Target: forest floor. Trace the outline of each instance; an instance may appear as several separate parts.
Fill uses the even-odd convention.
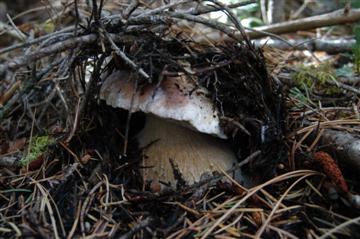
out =
[[[167,11],[177,4],[152,10],[129,6],[119,15],[101,15],[100,5],[91,9],[80,6],[65,7],[59,26],[40,17],[31,24],[24,23],[14,27],[12,21],[0,37],[0,237],[13,238],[266,238],[360,238],[360,191],[359,178],[360,162],[359,65],[360,54],[355,46],[349,49],[346,34],[360,41],[360,33],[354,37],[347,28],[338,27],[283,34],[282,38],[291,48],[250,41],[241,25],[233,19],[233,28],[200,18],[199,13]],[[156,85],[164,72],[196,75],[199,85],[206,87],[217,107],[221,107],[225,116],[241,124],[256,137],[250,137],[239,129],[231,131],[233,136],[228,143],[239,152],[240,166],[258,183],[248,189],[233,179],[231,172],[221,172],[195,184],[162,191],[155,190],[142,180],[141,165],[143,156],[136,139],[143,123],[143,115],[136,113],[129,115],[127,111],[106,105],[99,97],[103,73],[116,69],[137,72],[139,87],[148,84],[148,79],[157,79],[151,83]],[[195,24],[201,23],[224,34],[225,39],[195,43],[196,35],[179,27],[179,18]],[[326,35],[331,47],[323,49],[322,43],[295,45],[305,39],[319,39]],[[346,41],[341,47],[335,41],[339,39]],[[213,3],[227,13],[228,8]],[[246,123],[250,118],[261,124]],[[196,29],[197,25],[191,25],[189,29]]]

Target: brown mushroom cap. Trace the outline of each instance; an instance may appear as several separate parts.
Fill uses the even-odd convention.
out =
[[[185,75],[173,76],[167,76],[161,81],[159,85],[151,84],[135,92],[135,88],[134,81],[130,80],[132,75],[129,71],[121,70],[112,73],[105,81],[100,91],[100,98],[105,100],[111,106],[125,109],[134,112],[141,111],[145,113],[150,113],[161,118],[172,120],[200,132],[213,135],[222,138],[226,137],[220,126],[218,113],[212,102],[207,96],[207,89],[197,86],[191,78]]]

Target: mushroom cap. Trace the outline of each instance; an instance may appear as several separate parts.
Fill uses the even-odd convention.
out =
[[[220,122],[217,109],[207,96],[208,91],[204,88],[196,85],[193,79],[187,75],[169,76],[165,76],[160,82],[160,84],[149,84],[140,89],[136,90],[135,82],[131,76],[131,72],[124,70],[119,70],[114,72],[107,77],[100,90],[100,98],[106,101],[107,104],[113,107],[122,108],[134,112],[141,111],[145,113],[150,113],[162,118],[174,121],[192,129],[200,132],[213,135],[222,138],[227,138],[220,126]]]

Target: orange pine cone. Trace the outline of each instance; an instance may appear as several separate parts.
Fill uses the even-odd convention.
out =
[[[348,193],[348,187],[346,182],[343,176],[341,171],[335,161],[328,153],[321,151],[320,151],[313,154],[314,159],[318,162],[319,162],[325,174],[329,177],[331,181],[339,187],[343,192]]]

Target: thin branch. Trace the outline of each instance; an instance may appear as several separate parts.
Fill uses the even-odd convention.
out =
[[[270,33],[277,34],[281,34],[299,31],[304,30],[308,30],[328,26],[343,24],[355,22],[360,20],[360,9],[351,9],[348,14],[345,14],[343,9],[332,12],[316,16],[295,20],[266,26],[255,28],[254,29]],[[258,38],[264,36],[262,33],[253,31],[254,32],[248,32],[249,36],[253,39]]]
[[[18,40],[23,41],[23,39],[18,33],[15,29],[11,29],[12,27],[0,21],[0,34],[4,34],[5,33]]]
[[[65,28],[59,31],[48,34],[34,39],[23,43],[17,44],[1,49],[0,50],[0,55],[11,51],[16,49],[28,47],[35,44],[39,43],[49,38],[56,36],[61,35],[68,32],[72,32],[74,29],[74,27],[67,27],[69,28]],[[0,30],[1,28],[1,21],[0,23]]]
[[[335,53],[348,52],[352,50],[356,43],[355,39],[347,39],[340,38],[336,39],[291,39],[286,42],[280,40],[268,39],[260,39],[254,41],[255,45],[260,47],[264,45],[283,50],[290,50],[288,51],[297,50],[325,51],[329,53]]]
[[[135,71],[139,73],[141,75],[146,79],[150,79],[150,76],[140,67],[135,64],[124,52],[120,50],[112,39],[109,33],[103,28],[102,27],[102,32],[106,38],[109,42],[111,46],[111,47],[120,58],[125,61],[125,63],[129,66]]]
[[[15,58],[1,65],[0,66],[0,75],[4,74],[8,70],[13,71],[21,67],[26,66],[40,59],[56,53],[59,53],[71,49],[75,48],[80,45],[84,45],[96,42],[99,37],[94,33],[82,36],[55,43],[45,48],[39,49],[41,50],[31,52],[27,55],[15,57]],[[125,36],[117,34],[109,34],[109,40],[110,38],[114,44],[114,41],[118,42],[122,42],[131,41],[131,36]]]
[[[240,32],[242,40],[243,38],[250,48],[252,47],[252,44],[251,44],[248,36],[238,17],[228,8],[223,4],[220,2],[216,0],[207,0],[217,5],[224,10],[221,10],[228,16],[235,26],[238,31]]]
[[[134,12],[139,5],[139,1],[137,0],[132,0],[129,6],[125,9],[123,13],[123,17],[124,19],[128,19],[130,15]]]
[[[247,30],[247,34],[251,39],[255,39],[267,36],[276,37],[274,38],[282,39],[278,36],[275,34],[282,34],[294,32],[304,30],[309,30],[322,27],[337,25],[356,22],[360,20],[360,9],[351,9],[346,15],[343,9],[332,12],[316,16],[301,19],[265,26],[253,28],[244,28]],[[233,40],[230,38],[225,38],[217,33],[213,33],[211,34],[207,34],[206,39],[216,42],[222,40],[229,41]],[[239,33],[236,33],[236,37],[240,35]],[[201,41],[205,41],[205,39],[201,39]]]
[[[43,58],[52,54],[61,52],[75,47],[80,44],[88,44],[97,40],[97,34],[90,34],[83,36],[66,40],[62,42],[59,42],[49,46],[50,47],[43,48],[37,51],[29,53],[28,55],[16,57],[0,66],[0,75],[4,73],[7,70],[15,70],[20,67],[28,65],[34,62],[39,59]]]
[[[240,39],[238,35],[237,37],[234,33],[235,31],[233,30],[228,26],[224,24],[217,21],[204,18],[203,17],[190,15],[178,12],[167,12],[168,15],[174,18],[177,18],[186,20],[203,24],[210,27],[218,30],[224,33],[234,40],[239,41]]]
[[[208,6],[198,5],[200,6],[195,9],[192,9],[185,12],[183,13],[194,15],[200,15],[209,13],[214,12],[220,11],[222,10],[213,6]],[[256,3],[256,0],[248,0],[244,1],[240,1],[242,2],[226,5],[225,6],[230,9],[238,8],[244,6],[254,3]]]
[[[146,11],[143,12],[137,16],[136,17],[136,18],[141,17],[152,15],[155,15],[161,13],[170,8],[187,3],[192,2],[192,0],[183,0],[181,1],[175,1],[169,4],[161,6],[155,9],[153,9]]]
[[[141,221],[136,225],[129,231],[125,234],[118,238],[123,239],[128,239],[133,238],[134,234],[141,230],[142,229],[147,227],[151,225],[155,220],[153,217],[148,217]]]
[[[17,33],[23,42],[24,41],[25,41],[27,37],[26,36],[26,35],[19,30],[9,15],[10,14],[6,14],[7,18],[8,18],[9,22],[13,28]]]
[[[336,226],[325,233],[320,237],[318,238],[320,239],[324,239],[328,238],[335,233],[339,231],[340,231],[340,229],[350,226],[352,224],[354,224],[360,221],[360,217],[355,217],[357,218],[354,218],[350,220],[344,222],[339,225]]]

